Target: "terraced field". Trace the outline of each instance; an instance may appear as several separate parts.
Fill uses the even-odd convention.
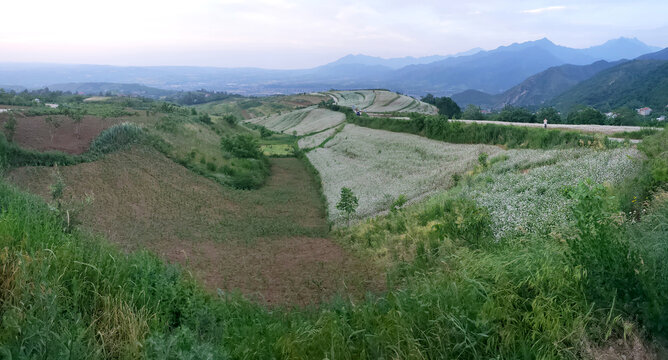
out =
[[[375,101],[376,93],[374,90],[360,90],[356,91],[340,91],[330,92],[324,93],[331,97],[336,104],[343,106],[355,107],[360,109],[364,109],[372,105]]]
[[[246,122],[263,126],[273,131],[289,134],[295,134],[299,136],[321,131],[331,128],[340,124],[345,121],[345,114],[315,107],[314,106],[303,109],[297,110],[287,113],[252,119]]]
[[[324,192],[327,199],[330,221],[339,222],[343,219],[336,207],[342,187],[349,187],[361,199],[357,213],[359,217],[367,217],[388,210],[389,206],[398,196],[403,194],[410,200],[419,199],[440,190],[448,188],[452,183],[452,174],[465,172],[474,166],[480,153],[484,152],[491,156],[501,153],[501,148],[485,145],[455,145],[428,139],[418,136],[365,128],[347,123],[344,129],[322,147],[309,152],[307,156],[319,172],[323,183]]]
[[[358,91],[339,91],[326,93],[339,105],[344,106],[354,107],[369,113],[404,112],[416,112],[428,114],[437,114],[436,108],[411,97],[384,90],[360,90]]]

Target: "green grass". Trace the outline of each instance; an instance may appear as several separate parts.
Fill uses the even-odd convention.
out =
[[[462,185],[447,192],[448,203],[434,201],[417,204],[340,231],[339,241],[371,262],[382,262],[388,271],[390,291],[356,300],[341,298],[310,308],[268,308],[248,301],[233,293],[208,294],[180,268],[168,265],[147,252],[122,253],[104,240],[78,231],[64,232],[62,215],[36,196],[25,194],[0,179],[0,354],[5,358],[85,359],[284,358],[376,359],[381,358],[461,358],[470,359],[513,358],[576,359],[591,356],[586,348],[607,348],[607,342],[625,338],[630,332],[659,340],[668,338],[665,294],[668,290],[667,243],[668,197],[666,193],[666,134],[656,134],[645,139],[641,148],[649,158],[641,176],[650,179],[637,185],[655,192],[653,203],[637,207],[638,213],[621,221],[616,203],[607,197],[628,198],[625,193],[636,189],[581,186],[574,196],[574,221],[560,234],[524,234],[497,242],[488,237],[490,223],[484,210],[463,199]],[[232,196],[245,197],[248,201],[243,224],[227,218],[227,229],[262,237],[287,229],[284,221],[261,223],[262,217],[281,217],[266,204],[290,206],[290,201],[300,194],[301,187],[286,179],[287,183],[250,192],[234,191]],[[522,147],[577,146],[582,136],[503,132],[495,128],[447,127],[427,119],[422,133],[443,140],[484,141]],[[118,174],[113,167],[101,167],[107,176],[120,176],[107,184],[122,190],[131,175],[144,176],[158,182],[170,181],[177,171],[156,177],[131,165],[125,174]],[[573,249],[593,241],[601,247],[585,256]],[[8,163],[17,163],[15,156],[24,156],[12,150],[1,153]],[[487,174],[481,169],[466,181],[486,181]],[[152,190],[169,191],[174,187],[143,188],[134,198]],[[140,154],[136,157],[152,166],[156,162]],[[200,228],[176,221],[172,225],[192,229]],[[175,201],[166,193],[156,198]],[[119,139],[113,132],[103,138]],[[115,157],[107,156],[102,161],[114,161]],[[624,275],[606,279],[607,274]],[[459,220],[463,213],[469,222]],[[110,211],[101,206],[100,214]],[[629,288],[640,289],[629,295]]]
[[[520,148],[541,149],[575,147],[609,147],[613,145],[604,138],[571,131],[547,130],[536,128],[508,126],[492,124],[480,124],[449,121],[442,117],[413,114],[410,120],[386,118],[376,118],[350,115],[343,109],[337,109],[346,112],[348,121],[360,126],[397,132],[403,132],[420,135],[433,139],[453,143],[502,145],[511,148]]]
[[[389,357],[410,358],[416,355],[431,358],[513,358],[517,356],[561,359],[583,357],[583,340],[603,341],[608,327],[615,331],[619,328],[615,323],[605,324],[609,310],[593,312],[582,291],[586,277],[578,268],[569,266],[563,243],[541,239],[525,242],[490,245],[477,250],[446,243],[427,243],[415,261],[401,263],[407,278],[401,289],[353,304],[346,300],[339,300],[315,309],[268,309],[248,302],[235,295],[226,295],[217,299],[205,293],[176,267],[166,265],[148,253],[122,254],[101,242],[78,233],[66,234],[61,231],[59,217],[39,200],[2,183],[0,187],[0,269],[3,273],[0,289],[0,311],[3,315],[0,331],[1,352],[13,357],[64,358],[204,358],[208,357],[255,358],[378,358]],[[651,218],[637,226],[636,234],[647,250],[656,251],[667,230],[655,227],[666,218],[665,199],[656,219]],[[651,259],[658,269],[666,269],[656,253]],[[654,274],[653,282],[659,281],[665,287],[665,278]],[[651,236],[641,235],[646,228],[654,229]]]
[[[283,157],[294,156],[294,149],[292,145],[286,144],[278,144],[274,145],[261,145],[261,149],[266,156],[273,157]]]
[[[635,131],[627,132],[618,132],[611,135],[609,137],[618,138],[641,139],[642,139],[648,136],[656,134],[656,133],[661,130],[651,129],[644,129]]]

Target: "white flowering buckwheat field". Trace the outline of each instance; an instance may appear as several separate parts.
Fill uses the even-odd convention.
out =
[[[323,146],[307,153],[309,160],[320,173],[327,202],[330,219],[336,223],[342,220],[341,214],[336,209],[342,187],[350,187],[359,199],[358,217],[368,217],[387,210],[391,202],[403,193],[410,200],[419,199],[451,186],[453,174],[465,172],[474,166],[480,153],[484,152],[492,156],[504,152],[499,147],[485,145],[466,145],[445,143],[414,135],[377,130],[347,124],[341,132]]]

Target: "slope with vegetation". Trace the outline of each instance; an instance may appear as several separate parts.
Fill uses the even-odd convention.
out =
[[[610,111],[624,106],[633,109],[648,106],[662,111],[668,104],[668,61],[662,60],[635,60],[614,67],[601,72],[591,78],[580,83],[551,101],[554,106],[562,111],[570,110],[577,105],[586,105],[593,106],[602,111]]]
[[[67,183],[88,186],[85,173],[92,170],[105,184],[89,184],[102,190],[98,212],[125,200],[119,195],[132,178],[152,185],[134,189],[132,199],[117,208],[149,222],[157,221],[145,209],[161,214],[162,203],[179,210],[159,216],[180,240],[155,235],[156,242],[170,242],[171,258],[188,266],[193,261],[211,262],[211,266],[236,267],[218,258],[247,256],[237,270],[259,278],[258,288],[271,288],[271,274],[286,276],[294,268],[304,275],[287,289],[314,289],[318,295],[333,293],[331,280],[357,272],[358,266],[342,267],[335,261],[318,262],[336,250],[313,238],[272,242],[264,236],[288,229],[275,224],[287,221],[305,221],[322,204],[312,194],[295,203],[304,187],[315,193],[318,187],[297,159],[275,159],[271,177],[260,191],[232,191],[174,164],[153,148],[166,141],[158,129],[133,127],[135,144],[107,134],[89,150],[105,151],[101,156],[37,153],[0,141],[2,163],[20,167],[35,158],[45,164],[69,159],[84,164],[58,167],[63,180],[54,182],[46,195],[45,168],[12,169],[11,176],[41,173],[33,190],[51,201],[29,195],[0,179],[0,355],[15,358],[132,358],[163,359],[206,358],[510,358],[574,359],[603,357],[610,349],[625,356],[665,357],[660,345],[668,339],[667,316],[668,258],[667,132],[647,136],[638,151],[628,148],[610,149],[603,138],[568,132],[451,122],[439,117],[412,115],[410,119],[357,117],[349,109],[333,105],[330,109],[343,111],[347,121],[395,132],[369,146],[354,143],[361,135],[382,133],[348,125],[319,143],[346,153],[356,161],[375,162],[381,170],[389,165],[382,155],[391,143],[408,138],[457,151],[458,145],[441,143],[502,145],[515,149],[493,157],[481,152],[472,171],[450,177],[453,187],[409,206],[400,196],[388,206],[386,214],[335,230],[331,235],[348,250],[337,254],[365,259],[366,264],[386,270],[387,291],[359,279],[355,287],[373,290],[362,299],[343,288],[342,296],[311,307],[267,307],[230,291],[207,292],[189,272],[164,262],[147,251],[123,253],[97,235],[70,225],[68,194],[80,194],[75,188],[62,190]],[[215,233],[258,231],[260,235],[240,254],[244,242],[192,252],[187,242],[206,244],[206,230]],[[257,133],[242,129],[223,143],[228,155],[257,151]],[[164,116],[180,119],[173,139],[198,118],[176,109]],[[230,124],[220,116],[205,126],[224,135],[240,126]],[[241,221],[215,211],[228,206],[249,216]],[[442,156],[422,149],[402,146],[417,157]],[[253,246],[264,246],[277,255],[253,255]],[[276,219],[266,227],[255,219],[255,213]],[[296,259],[312,266],[286,268],[286,261]],[[130,234],[139,229],[128,225],[120,230]],[[400,132],[416,134],[433,139],[417,139]],[[218,219],[221,229],[206,223]],[[273,133],[267,141],[280,141]]]
[[[541,106],[579,83],[610,67],[616,66],[620,62],[609,62],[601,60],[589,65],[574,65],[568,64],[553,67],[529,77],[517,85],[499,94],[489,94],[474,90],[470,90],[452,95],[452,99],[462,107],[472,104],[487,109],[500,109],[507,105],[531,107]]]

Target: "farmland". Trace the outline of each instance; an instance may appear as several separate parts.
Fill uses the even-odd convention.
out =
[[[253,124],[261,125],[273,131],[289,134],[294,134],[299,136],[322,131],[336,126],[342,123],[345,119],[345,115],[341,113],[309,106],[308,108],[293,111],[288,113],[259,118],[256,118],[246,121]]]
[[[349,187],[360,197],[360,204],[357,214],[362,217],[370,216],[389,209],[390,204],[400,195],[404,195],[410,200],[421,198],[451,185],[453,174],[462,173],[472,168],[478,157],[483,152],[493,156],[503,151],[497,147],[481,145],[452,145],[415,136],[364,128],[349,124],[331,140],[322,147],[309,152],[307,156],[319,172],[323,182],[324,192],[327,197],[330,219],[335,222],[341,221],[335,206],[342,187]]]
[[[31,105],[19,110],[12,142],[0,135],[4,171],[0,192],[0,354],[31,358],[512,358],[574,359],[600,358],[612,352],[631,358],[639,354],[661,359],[668,318],[666,247],[668,212],[666,131],[648,134],[639,145],[612,143],[599,135],[488,124],[453,123],[436,116],[396,113],[421,106],[398,94],[377,90],[327,92],[345,109],[319,102],[328,98],[321,94],[251,98],[237,97],[192,107],[115,98],[61,104],[68,114]],[[348,224],[337,204],[343,187],[349,188],[359,201]],[[349,107],[358,103],[378,117],[351,115]],[[84,114],[78,140],[72,114]],[[63,125],[53,129],[45,116],[58,116]],[[69,154],[41,152],[70,146]],[[41,140],[27,140],[28,125]],[[59,166],[30,166],[31,162],[50,165],[68,159]],[[0,116],[3,126],[10,120],[5,112]]]
[[[354,107],[366,112],[373,113],[410,112],[415,112],[427,114],[436,114],[438,110],[433,106],[422,102],[411,97],[384,90],[361,90],[357,91],[335,91],[324,93],[331,97],[337,105],[349,107]]]

